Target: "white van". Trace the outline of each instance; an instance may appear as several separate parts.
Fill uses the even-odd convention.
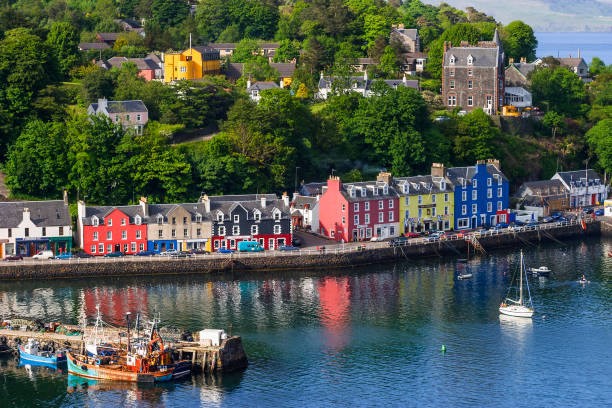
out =
[[[54,257],[54,255],[52,251],[48,250],[42,250],[44,251],[40,251],[31,258],[36,259],[53,259]]]

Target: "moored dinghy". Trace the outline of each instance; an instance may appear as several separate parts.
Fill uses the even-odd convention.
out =
[[[29,363],[48,364],[53,365],[66,362],[66,352],[62,350],[58,351],[52,348],[49,350],[42,350],[39,343],[34,339],[30,338],[26,344],[20,345],[18,349],[21,360]]]

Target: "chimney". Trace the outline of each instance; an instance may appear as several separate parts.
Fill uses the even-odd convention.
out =
[[[404,27],[404,24],[399,24],[398,27],[400,29],[404,29],[405,25]]]
[[[107,99],[105,98],[100,98],[102,99],[98,99],[98,111],[102,110],[107,108]]]
[[[496,170],[501,170],[500,161],[499,159],[488,159],[487,162],[487,164],[490,164],[496,167],[498,169]]]
[[[509,58],[509,64],[513,64],[514,63],[514,59],[513,58]]]
[[[469,46],[469,42],[467,41],[461,41],[460,43],[460,47],[467,47]]]
[[[266,199],[265,194],[262,194],[260,200],[261,206],[262,208],[266,208]]]
[[[392,182],[392,175],[390,172],[386,172],[380,171],[377,177],[377,181],[385,182],[386,184],[390,186]]]
[[[296,200],[296,199],[299,195],[299,191],[298,193],[297,191],[293,193],[293,195],[292,200]]]
[[[250,77],[247,81],[247,91],[251,86],[251,82]]]
[[[316,198],[318,202],[320,198],[320,194],[317,194],[316,197]]]
[[[287,192],[285,192],[282,194],[282,198],[284,205],[288,207],[289,205],[289,195],[288,197]]]
[[[445,54],[447,50],[447,41],[444,41],[443,44],[443,50]]]
[[[341,187],[340,177],[336,176],[330,176],[330,177],[327,181],[327,191],[340,191]]]
[[[23,222],[30,222],[31,218],[30,217],[30,212],[29,208],[24,208],[23,211]]]
[[[63,200],[65,205],[69,205],[68,198],[67,190],[65,189],[63,189]]]
[[[204,194],[200,197],[199,202],[204,204],[206,213],[209,213],[210,211],[210,200],[207,194]]]
[[[77,204],[77,214],[80,221],[83,217],[85,217],[86,210],[86,206],[84,202],[81,200],[79,200]]]
[[[281,78],[279,82],[279,86],[282,90],[284,87],[284,82],[282,78]]]
[[[402,80],[403,84],[406,85],[407,83],[407,81],[405,73],[404,74]]]
[[[364,72],[364,81],[367,81],[368,79],[367,68]]]
[[[141,196],[139,200],[139,205],[141,206],[143,213],[144,217],[148,217],[149,215],[148,210],[148,206],[147,197]]]
[[[431,170],[431,176],[440,177],[446,177],[446,170],[444,164],[440,163],[432,163]]]
[[[520,62],[524,64],[525,63],[527,63],[526,57],[521,57],[521,58]]]

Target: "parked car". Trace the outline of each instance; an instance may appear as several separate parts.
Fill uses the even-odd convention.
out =
[[[71,259],[73,257],[72,253],[68,252],[64,252],[55,256],[55,259]]]
[[[243,252],[259,252],[264,251],[264,248],[256,241],[242,241],[240,242],[239,242],[237,247],[238,251]]]
[[[403,236],[401,237],[394,238],[389,241],[389,246],[393,247],[395,246],[399,246],[403,244],[408,241],[408,238]]]
[[[231,249],[222,248],[217,250],[218,253],[232,253],[236,251],[232,249]]]
[[[13,261],[22,260],[23,258],[23,256],[21,255],[15,254],[13,255],[9,255],[4,258],[4,261]]]
[[[554,218],[558,218],[562,216],[562,213],[558,211],[554,212],[550,215]]]
[[[115,251],[108,253],[103,256],[105,257],[123,257],[126,255],[123,252],[119,251]]]
[[[379,236],[374,236],[369,240],[372,242],[379,242],[384,240],[384,238]]]
[[[278,247],[278,250],[285,251],[295,251],[299,250],[299,248],[294,246],[286,245]]]
[[[302,241],[299,237],[295,236],[293,236],[292,243],[293,246],[300,246],[302,245]]]
[[[405,232],[404,235],[404,237],[409,238],[416,238],[421,236],[421,234],[416,232]]]
[[[138,252],[133,255],[135,256],[153,256],[156,254],[152,251],[148,251],[148,250],[146,251]]]
[[[170,255],[169,256],[169,257],[174,258],[186,258],[192,256],[192,255],[184,251],[178,251]]]
[[[504,229],[509,227],[509,224],[505,223],[499,223],[494,226],[495,229]]]
[[[549,223],[555,220],[553,219],[555,218],[548,216],[546,217],[545,217],[540,221],[543,223]]]
[[[161,256],[170,256],[178,253],[178,250],[166,250],[168,251],[164,251],[159,254]]]
[[[187,251],[191,253],[191,254],[198,255],[204,255],[210,253],[204,249],[200,248],[194,248]]]
[[[602,209],[598,209],[595,211],[595,215],[598,216],[603,216],[604,214],[604,210]]]
[[[53,251],[47,250],[37,252],[34,256],[33,254],[32,259],[42,259],[40,260],[47,259],[53,259],[54,257]]]
[[[74,257],[81,258],[91,258],[94,256],[85,252],[81,251],[74,254]]]
[[[583,212],[586,214],[590,214],[593,213],[593,208],[586,208],[584,210],[583,208]]]

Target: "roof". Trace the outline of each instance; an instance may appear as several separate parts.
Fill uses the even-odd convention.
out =
[[[162,62],[161,58],[156,54],[152,52],[146,56],[145,59],[153,61],[153,62],[158,64]]]
[[[580,180],[586,178],[590,181],[598,180],[601,182],[600,176],[592,169],[582,170],[561,172],[557,172],[553,177],[558,176],[568,187],[573,183],[580,182]]]
[[[279,85],[275,82],[263,81],[259,81],[254,83],[246,90],[250,92],[254,90],[263,91],[263,90],[279,88]]]
[[[215,197],[211,197],[210,208],[211,217],[215,220],[215,215],[219,210],[225,215],[229,214],[237,207],[243,207],[248,213],[253,213],[257,210],[261,215],[261,219],[272,218],[275,208],[282,212],[281,218],[290,218],[290,207],[285,205],[284,201],[275,195],[266,194],[266,202],[265,207],[261,205],[261,200],[258,195],[253,195],[254,199],[248,200],[244,199],[236,200],[214,200]]]
[[[96,36],[102,41],[116,41],[118,37],[119,36],[123,34],[124,33],[118,32],[116,33],[97,33]]]
[[[466,67],[470,66],[475,67],[490,67],[495,68],[498,64],[498,48],[482,47],[452,47],[444,53],[444,66],[457,67]],[[468,56],[473,56],[473,63],[470,65],[467,64]],[[455,57],[455,63],[451,65],[449,61],[451,55]]]
[[[310,196],[320,194],[322,194],[322,188],[328,184],[325,182],[314,182],[312,183],[308,183],[304,184],[300,187],[300,191],[303,195]]]
[[[208,43],[207,46],[218,50],[223,49],[230,49],[235,50],[236,48],[236,43]]]
[[[357,85],[353,89],[365,90],[370,89],[375,80],[365,79],[365,76],[352,76],[349,80],[351,81],[351,85]],[[399,86],[404,86],[412,88],[418,89],[418,80],[409,80],[403,79],[401,80],[383,80],[386,84],[393,88],[397,88]],[[330,76],[321,76],[319,83],[319,88],[331,88],[332,82],[337,78]]]
[[[561,64],[562,65],[570,67],[576,67],[580,65],[580,63],[586,64],[582,58],[557,58],[557,59]]]
[[[78,49],[82,51],[90,50],[94,49],[97,50],[101,50],[110,48],[110,47],[107,43],[103,42],[87,42],[85,43],[79,43],[78,45]]]
[[[317,197],[307,196],[297,195],[299,196],[295,196],[292,202],[293,207],[297,209],[301,209],[305,208],[306,204],[309,208],[314,208],[318,202]]]
[[[383,192],[383,187],[387,184],[380,181],[367,181],[365,182],[342,183],[341,188],[341,193],[347,201],[351,202],[375,200],[378,199],[385,199],[396,198],[398,195],[393,186],[388,186],[388,191],[385,195]],[[356,192],[354,197],[351,196],[350,191],[354,188]],[[366,194],[362,197],[361,191],[359,190],[365,188]],[[376,188],[377,194],[373,194]]]
[[[413,40],[417,41],[416,40],[418,36],[418,30],[416,29],[395,28],[392,28],[392,31],[394,31]]]
[[[428,57],[427,53],[421,52],[411,52],[409,53],[401,53],[402,57],[406,58],[421,59],[427,59]]]
[[[421,194],[442,193],[453,192],[453,187],[452,183],[446,182],[444,189],[440,189],[441,181],[446,180],[445,178],[428,175],[420,175],[422,176],[400,177],[396,177],[393,179],[396,186],[402,186],[408,182],[409,188],[409,194]],[[397,191],[402,192],[401,187]]]
[[[242,76],[243,72],[244,64],[242,63],[229,63],[227,65],[225,73],[227,78],[230,79],[236,80]]]
[[[65,204],[63,200],[52,200],[50,201],[28,201],[6,202],[0,202],[0,228],[16,228],[22,222],[24,209],[28,208],[30,212],[30,219],[37,227],[66,226],[71,226],[72,222],[70,216],[69,207]]]
[[[535,69],[536,65],[535,63],[510,63],[507,68],[506,66],[506,71],[513,68],[517,70],[522,76],[526,78],[529,73]]]
[[[141,24],[137,21],[132,19],[124,18],[123,19],[119,19],[115,20],[117,22],[121,24],[124,24],[132,28],[133,29],[140,29],[142,28]]]
[[[364,65],[362,64],[376,64],[375,60],[372,58],[357,58],[353,63]]]
[[[547,196],[553,195],[557,195],[562,194],[567,191],[565,186],[560,180],[556,179],[552,179],[548,180],[544,180],[532,181],[524,182],[519,188],[518,192],[518,196],[529,195],[525,194],[528,188],[532,194]]]
[[[278,49],[280,45],[278,44],[280,43],[261,43],[260,46],[260,48],[265,49]]]
[[[201,53],[218,52],[218,50],[207,46],[194,46],[191,48]]]
[[[476,166],[468,166],[466,167],[455,167],[447,169],[447,177],[453,184],[457,185],[461,185],[464,178],[468,182],[470,182],[476,173]],[[486,167],[489,174],[493,175],[497,175],[501,177],[503,181],[509,181],[506,177],[495,165],[491,164],[487,164]]]
[[[106,110],[110,113],[140,112],[148,112],[147,108],[141,100],[131,100],[129,101],[106,101],[107,105]],[[90,105],[96,114],[99,113],[99,103],[92,103]]]
[[[114,211],[118,210],[128,216],[131,223],[133,223],[136,216],[140,216],[143,221],[143,225],[145,223],[145,219],[143,211],[141,205],[128,205],[126,206],[86,206],[84,216],[82,220],[83,225],[92,225],[92,217],[96,216],[99,220],[100,225],[104,224],[103,219]]]
[[[286,77],[292,77],[294,72],[296,68],[296,63],[269,63],[270,66],[278,71],[281,77],[285,78]]]

